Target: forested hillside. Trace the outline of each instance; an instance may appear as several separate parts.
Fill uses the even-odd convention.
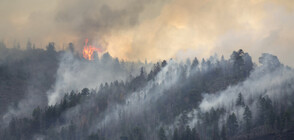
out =
[[[84,60],[74,53],[73,48],[68,50],[55,52],[53,44],[49,44],[47,50],[35,49],[20,50],[1,47],[4,51],[0,51],[8,56],[1,55],[0,71],[1,89],[0,95],[2,120],[0,135],[2,139],[17,140],[21,139],[72,140],[185,140],[270,139],[294,139],[294,72],[292,68],[283,65],[276,56],[265,53],[259,58],[259,63],[252,62],[251,56],[241,49],[233,52],[229,59],[215,55],[207,59],[200,59],[196,58],[182,62],[171,59],[149,64],[124,62],[114,59],[107,53],[99,59],[92,61]],[[29,86],[35,86],[38,91],[30,94]],[[23,99],[25,95],[30,95],[31,100]],[[23,110],[27,111],[27,115],[20,114]],[[102,77],[107,80],[96,80]],[[11,105],[12,100],[16,105]],[[22,104],[16,104],[22,100]]]

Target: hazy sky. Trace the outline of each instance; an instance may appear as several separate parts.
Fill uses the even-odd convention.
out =
[[[234,50],[241,48],[245,51],[250,53],[256,61],[263,51],[277,55],[282,62],[291,66],[294,66],[294,0],[0,0],[0,39],[10,46],[14,43],[18,41],[24,46],[29,39],[35,43],[37,47],[45,46],[50,40],[55,42],[60,50],[70,42],[74,42],[78,52],[83,46],[82,42],[85,38],[89,38],[90,42],[95,45],[106,49],[113,56],[129,60],[157,60],[168,59],[172,57],[181,58],[192,57],[197,56],[198,58],[207,57],[216,53],[223,54],[227,57]]]

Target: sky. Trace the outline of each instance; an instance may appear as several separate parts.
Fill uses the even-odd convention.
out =
[[[234,50],[242,49],[250,54],[255,62],[258,62],[258,57],[263,53],[270,53],[278,56],[281,62],[292,67],[294,66],[294,21],[294,0],[61,0],[0,0],[0,40],[7,44],[8,48],[19,42],[25,49],[25,45],[28,40],[36,44],[36,47],[44,47],[50,42],[55,42],[57,49],[61,50],[65,48],[69,42],[74,42],[76,51],[81,52],[84,40],[88,38],[90,44],[100,47],[107,51],[113,56],[121,59],[133,61],[143,60],[154,61],[172,58],[183,60],[189,57],[207,58],[213,54],[224,55],[227,59]]]

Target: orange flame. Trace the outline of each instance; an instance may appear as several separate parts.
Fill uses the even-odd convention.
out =
[[[99,48],[97,48],[93,46],[89,45],[88,47],[87,43],[88,45],[88,39],[85,40],[85,45],[83,49],[83,57],[88,60],[93,60],[93,55],[94,51],[99,52],[101,52],[101,49]]]

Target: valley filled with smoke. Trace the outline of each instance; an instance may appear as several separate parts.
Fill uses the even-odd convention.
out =
[[[45,49],[38,49],[28,41],[27,49],[9,48],[1,41],[0,46],[0,115],[1,119],[0,138],[6,140],[41,140],[170,140],[185,140],[270,139],[294,139],[294,69],[284,64],[274,54],[264,53],[259,57],[258,62],[254,62],[249,53],[242,49],[233,51],[227,60],[222,56],[214,55],[207,58],[194,58],[183,61],[171,59],[154,62],[131,62],[112,57],[108,52],[100,53],[94,53],[90,61],[74,50],[74,44],[70,43],[65,50],[57,51],[54,43],[49,43]]]

